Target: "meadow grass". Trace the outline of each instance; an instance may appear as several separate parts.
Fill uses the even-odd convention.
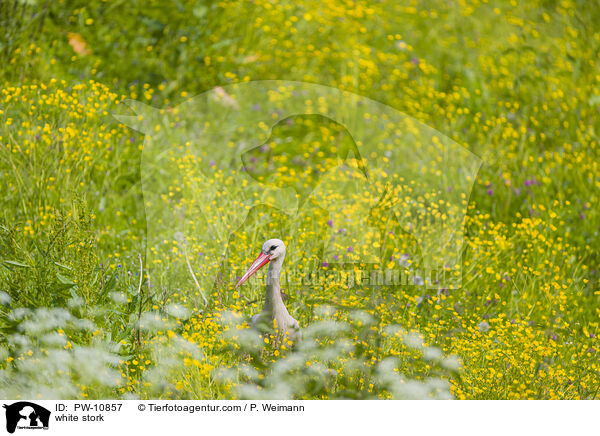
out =
[[[3,397],[128,398],[237,398],[244,397],[351,398],[594,399],[600,386],[598,360],[598,236],[600,61],[600,9],[597,2],[436,1],[418,2],[318,2],[62,1],[1,3],[0,81],[0,263],[1,390]],[[243,267],[250,262],[271,229],[257,220],[247,224],[248,233],[232,235],[231,222],[243,222],[248,206],[277,201],[274,188],[260,197],[257,185],[248,192],[235,174],[240,165],[200,153],[180,134],[163,178],[147,184],[142,151],[148,152],[148,137],[118,121],[115,115],[139,116],[122,102],[129,98],[153,106],[147,125],[169,131],[174,110],[191,97],[214,87],[267,79],[293,80],[329,86],[381,102],[430,127],[484,159],[466,206],[461,288],[436,293],[415,285],[380,289],[320,285],[289,289],[288,309],[307,330],[306,346],[295,348],[247,335],[243,320],[261,309],[262,288],[258,279],[236,292],[231,283],[215,286],[226,241],[229,263]],[[320,225],[308,229],[287,221],[288,268],[320,264],[321,228],[345,227],[350,241],[339,242],[339,250],[366,245],[390,224],[384,215],[371,215],[370,232],[361,233],[360,222],[347,222],[383,193],[382,185],[363,198],[350,189],[335,196],[336,176],[320,197],[336,214],[320,217],[317,207],[304,218]],[[300,119],[301,132],[282,131],[310,152],[334,137],[348,140],[336,124]],[[338,164],[334,153],[295,167],[291,156],[255,164],[258,178],[263,164],[293,169],[298,176],[280,179],[298,193],[312,184],[310,170],[331,159],[324,172]],[[162,214],[209,204],[211,212],[200,220],[185,223],[181,236]],[[396,269],[418,258],[414,240],[399,233],[389,253]],[[348,164],[359,175],[359,161]]]

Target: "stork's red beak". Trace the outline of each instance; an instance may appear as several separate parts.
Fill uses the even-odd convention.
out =
[[[235,287],[236,289],[245,282],[261,268],[269,262],[270,258],[268,254],[261,253],[255,260],[243,276],[239,281]]]

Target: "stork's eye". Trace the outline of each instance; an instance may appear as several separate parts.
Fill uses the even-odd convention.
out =
[[[272,251],[276,249],[277,247],[278,246],[274,245],[270,247],[271,252]]]

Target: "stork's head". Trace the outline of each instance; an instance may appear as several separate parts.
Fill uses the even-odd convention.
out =
[[[284,242],[279,239],[269,239],[263,244],[261,252],[269,255],[269,259],[273,260],[285,257],[286,251]]]
[[[279,239],[268,239],[263,245],[259,255],[236,285],[236,289],[240,286],[265,265],[270,261],[275,260],[283,261],[286,251],[285,244]]]

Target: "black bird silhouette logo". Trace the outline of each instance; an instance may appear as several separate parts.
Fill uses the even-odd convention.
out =
[[[23,401],[3,406],[6,410],[6,428],[9,433],[14,433],[18,425],[27,428],[40,428],[47,429],[49,425],[49,421],[51,412],[45,408],[34,403]]]

